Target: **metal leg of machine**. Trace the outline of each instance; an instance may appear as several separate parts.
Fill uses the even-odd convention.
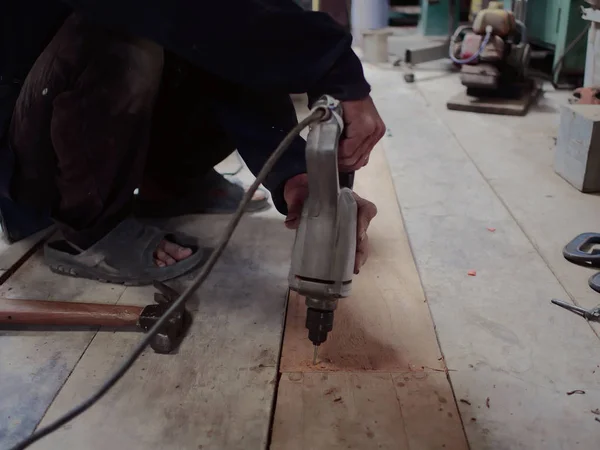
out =
[[[398,59],[393,65],[400,66],[404,63],[408,69],[403,76],[406,82],[411,83],[415,81],[413,69],[415,65],[448,58],[450,39],[456,27],[455,14],[459,5],[458,0],[450,0],[448,6],[448,38],[442,42],[429,44],[418,48],[409,48],[405,50],[404,60]]]

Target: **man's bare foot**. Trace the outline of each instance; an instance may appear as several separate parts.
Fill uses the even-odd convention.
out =
[[[164,239],[159,245],[154,255],[155,257],[154,262],[159,267],[164,267],[172,265],[191,256],[193,252],[190,248],[183,247],[179,245]]]

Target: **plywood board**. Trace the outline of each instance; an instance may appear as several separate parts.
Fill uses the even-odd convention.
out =
[[[312,345],[308,340],[304,326],[305,308],[303,298],[295,294],[290,295],[280,370],[282,374],[279,386],[271,446],[272,450],[329,449],[401,449],[423,450],[444,448],[462,450],[468,448],[451,387],[446,376],[446,369],[436,339],[435,331],[400,215],[385,157],[380,146],[372,154],[370,164],[357,174],[356,193],[378,204],[379,213],[369,229],[371,253],[368,263],[354,279],[352,296],[340,301],[330,337],[320,348],[318,365],[312,366]]]
[[[312,344],[308,341],[305,326],[306,308],[302,297],[292,293],[289,302],[281,365],[281,372],[292,372],[322,370],[395,372],[427,369],[444,370],[429,311],[402,222],[384,155],[380,146],[374,151],[369,165],[357,174],[355,190],[360,195],[377,203],[379,212],[369,228],[370,255],[368,262],[354,278],[351,297],[339,301],[334,321],[334,328],[327,341],[320,346],[318,367],[312,365]]]

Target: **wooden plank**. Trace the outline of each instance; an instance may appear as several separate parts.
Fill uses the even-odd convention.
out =
[[[464,450],[468,449],[458,409],[449,383],[446,374],[438,372],[393,374],[392,378],[396,391],[406,429],[410,449],[420,450],[435,449]]]
[[[322,370],[399,372],[427,368],[444,370],[429,311],[403,227],[401,215],[395,198],[390,176],[382,149],[378,148],[373,153],[369,166],[359,172],[356,182],[356,192],[379,205],[379,212],[369,228],[369,240],[371,247],[369,259],[359,275],[354,277],[351,297],[340,300],[336,313],[333,332],[319,350],[320,364],[316,367],[312,367],[312,347],[304,327],[306,311],[303,298],[294,294],[290,296],[281,365],[281,372],[296,372]]]
[[[532,104],[542,91],[537,87],[530,91],[526,92],[520,97],[516,99],[490,98],[480,98],[467,95],[466,90],[452,97],[447,103],[447,108],[453,110],[492,114],[522,116],[526,114]]]
[[[280,370],[282,374],[278,391],[271,446],[272,450],[329,449],[369,449],[422,450],[446,448],[456,450],[466,450],[468,446],[437,342],[435,332],[403,225],[383,150],[379,148],[372,154],[369,166],[359,172],[356,184],[357,193],[377,203],[380,211],[369,230],[371,253],[368,263],[354,279],[352,297],[340,301],[331,337],[320,348],[320,363],[316,366],[311,365],[312,349],[304,328],[305,307],[300,296],[290,295]]]
[[[194,323],[176,355],[158,355],[148,350],[113,390],[88,412],[65,428],[43,440],[36,448],[51,449],[69,447],[90,449],[121,448],[133,449],[239,449],[262,448],[266,446],[277,374],[277,364],[281,339],[289,258],[293,234],[284,228],[280,214],[271,210],[264,213],[245,216],[225,253],[204,286],[189,302],[190,310],[194,311]],[[113,371],[140,338],[137,333],[98,333],[42,421],[45,425],[83,399]],[[191,216],[170,224],[188,233],[201,235],[206,242],[214,242],[231,216]],[[118,304],[143,304],[148,302],[149,289],[127,288],[120,299]],[[191,281],[189,276],[169,284],[180,290]]]
[[[436,372],[386,374],[380,373],[314,373],[284,373],[279,384],[278,399],[271,446],[272,450],[370,449],[417,450],[441,449],[464,450],[468,448],[464,435],[458,410],[445,374]]]

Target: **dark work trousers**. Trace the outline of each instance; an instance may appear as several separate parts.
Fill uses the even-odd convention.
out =
[[[12,120],[9,141],[16,158],[16,170],[11,187],[12,196],[16,201],[36,206],[51,205],[53,218],[69,241],[84,248],[99,240],[130,213],[134,189],[173,196],[180,195],[194,186],[195,181],[238,148],[243,156],[254,151],[270,152],[276,147],[285,133],[298,122],[289,95],[271,95],[267,97],[230,84],[196,68],[151,42],[101,28],[73,15],[68,19],[36,62],[24,83]],[[254,172],[261,168],[246,161]],[[294,145],[303,146],[299,139]]]

